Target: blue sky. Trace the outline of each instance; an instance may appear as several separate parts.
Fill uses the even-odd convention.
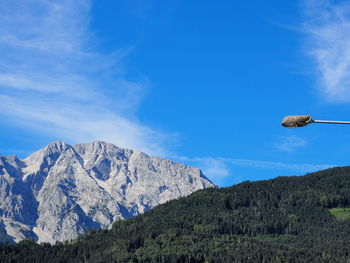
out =
[[[102,140],[124,147],[138,149],[150,154],[179,161],[202,168],[205,174],[217,185],[227,186],[246,180],[259,180],[280,176],[299,175],[338,165],[349,165],[350,147],[350,126],[313,125],[300,129],[285,130],[280,124],[284,115],[311,114],[316,119],[350,120],[350,1],[294,1],[209,1],[111,0],[99,1],[77,0],[48,1],[44,0],[4,0],[0,8],[0,154],[14,154],[23,157],[53,141],[61,140],[71,144]]]

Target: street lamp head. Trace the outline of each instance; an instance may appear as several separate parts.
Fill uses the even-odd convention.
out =
[[[309,124],[314,122],[311,115],[297,115],[295,116],[286,116],[282,121],[282,126],[286,127],[287,128],[292,128],[303,127]]]

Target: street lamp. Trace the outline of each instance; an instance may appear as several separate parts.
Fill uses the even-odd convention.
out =
[[[313,120],[311,115],[297,115],[293,116],[287,116],[283,118],[282,122],[282,126],[286,127],[287,128],[293,128],[302,127],[306,126],[311,123],[320,123],[339,124],[350,124],[350,122],[346,121],[335,121],[317,120]]]

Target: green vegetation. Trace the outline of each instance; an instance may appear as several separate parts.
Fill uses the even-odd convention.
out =
[[[271,180],[256,182],[245,182],[231,187],[219,189],[207,189],[198,191],[187,197],[174,200],[128,220],[115,222],[111,230],[92,230],[86,235],[72,242],[57,243],[56,245],[40,244],[27,240],[14,245],[0,245],[0,262],[185,262],[339,262],[350,262],[350,220],[338,220],[340,213],[344,219],[350,210],[350,167],[330,169],[300,177],[282,177]]]
[[[338,220],[342,221],[350,219],[350,208],[340,207],[342,208],[335,208],[329,209],[330,213],[338,219]]]

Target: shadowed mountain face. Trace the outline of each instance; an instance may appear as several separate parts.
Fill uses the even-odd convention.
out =
[[[32,238],[41,242],[53,242],[73,239],[84,233],[90,228],[107,228],[117,219],[125,219],[141,213],[157,205],[172,199],[188,195],[196,190],[215,186],[201,173],[200,169],[156,157],[150,157],[142,152],[119,148],[114,145],[102,142],[95,142],[71,146],[62,142],[55,142],[36,152],[25,159],[21,160],[14,156],[0,156],[0,242],[9,241],[17,242],[26,238]]]

